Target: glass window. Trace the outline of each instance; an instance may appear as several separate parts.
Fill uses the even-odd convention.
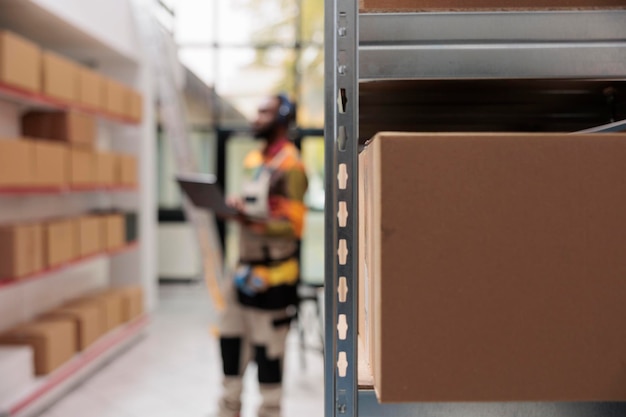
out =
[[[300,18],[302,23],[301,34],[301,41],[306,44],[310,42],[319,46],[323,46],[324,36],[324,1],[320,0],[301,0],[301,16]]]
[[[179,55],[181,62],[208,85],[214,85],[216,77],[215,56],[214,48],[184,47],[179,49]]]
[[[298,114],[298,124],[303,127],[323,127],[324,117],[324,49],[313,46],[302,48],[299,65],[300,76]]]
[[[175,7],[176,19],[177,23],[174,27],[175,38],[179,45],[192,44],[203,44],[207,46],[215,42],[214,26],[212,23],[212,19],[215,13],[214,1],[184,0],[177,0]]]
[[[298,15],[296,0],[217,0],[218,4],[217,18],[218,36],[218,42],[225,45],[249,45],[273,43],[284,45],[294,45],[296,37],[296,19]]]

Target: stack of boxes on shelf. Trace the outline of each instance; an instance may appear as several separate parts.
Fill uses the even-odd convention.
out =
[[[0,375],[24,375],[23,368],[29,368],[30,375],[43,376],[52,372],[73,358],[76,353],[84,351],[102,337],[124,324],[139,318],[143,312],[143,292],[141,287],[133,286],[110,289],[71,301],[54,310],[44,313],[32,321],[18,325],[0,335],[0,349],[11,355],[12,361],[0,362]],[[11,372],[8,366],[21,368],[19,372]],[[0,390],[4,389],[0,384]]]
[[[105,210],[91,210],[92,204],[83,204],[85,214],[52,218],[40,213],[39,218],[21,222],[0,224],[0,286],[5,299],[15,296],[18,300],[11,309],[24,308],[19,312],[1,308],[2,314],[9,313],[0,330],[0,415],[4,410],[3,406],[32,393],[34,377],[49,374],[108,334],[143,315],[143,288],[136,286],[107,288],[109,269],[96,262],[85,269],[84,276],[89,284],[72,294],[62,291],[44,306],[38,307],[39,281],[22,282],[35,275],[44,278],[44,273],[55,271],[50,279],[83,278],[83,272],[66,274],[59,268],[85,258],[117,251],[138,240],[137,214]],[[136,124],[142,122],[142,95],[122,84],[55,53],[47,51],[11,32],[0,30],[0,101],[25,105],[28,109],[18,117],[18,105],[14,115],[16,137],[0,138],[0,193],[36,194],[42,190],[54,193],[69,190],[102,190],[138,187],[138,166],[135,156],[98,150],[98,118]],[[80,195],[66,197],[88,203]],[[112,343],[108,339],[101,342],[108,347]],[[45,383],[56,380],[53,374]],[[108,130],[110,125],[101,125],[101,129]],[[63,213],[56,207],[57,215]]]
[[[39,95],[44,98],[54,100],[53,105],[60,103],[57,107],[75,109],[64,111],[36,111],[25,114],[22,120],[22,134],[25,138],[5,140],[0,140],[0,188],[69,188],[135,187],[137,183],[137,162],[134,156],[96,150],[97,125],[96,120],[90,113],[119,117],[134,123],[141,122],[142,99],[140,94],[120,84],[65,58],[48,51],[43,51],[36,45],[10,32],[0,31],[0,84]]]
[[[59,219],[35,223],[0,225],[0,252],[3,256],[0,260],[0,282],[4,280],[19,280],[49,269],[53,269],[89,256],[116,251],[134,242],[137,238],[137,223],[125,219],[135,217],[135,214],[97,212],[78,217]]]

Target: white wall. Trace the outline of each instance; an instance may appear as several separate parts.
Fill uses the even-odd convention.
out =
[[[140,44],[137,34],[134,20],[128,0],[29,0],[76,27],[85,33],[90,35],[122,54],[130,57],[135,56]]]

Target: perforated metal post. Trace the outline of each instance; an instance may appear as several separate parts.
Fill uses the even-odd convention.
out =
[[[325,255],[325,306],[326,343],[325,366],[325,417],[354,417],[358,416],[357,403],[357,316],[358,217],[358,164],[358,2],[354,0],[328,0],[326,4],[326,31],[325,63],[326,69],[325,110],[326,200],[325,222],[326,232]]]

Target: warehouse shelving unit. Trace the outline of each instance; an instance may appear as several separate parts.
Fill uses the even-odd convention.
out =
[[[149,313],[155,297],[153,219],[154,201],[152,159],[155,147],[155,122],[152,107],[152,89],[150,64],[143,52],[144,45],[137,32],[137,16],[132,1],[119,0],[85,6],[83,1],[3,0],[0,4],[0,27],[29,39],[43,48],[64,56],[141,92],[144,99],[143,118],[138,120],[35,93],[13,86],[0,83],[0,137],[20,137],[19,117],[25,110],[74,110],[94,116],[97,121],[97,146],[100,150],[136,155],[138,163],[138,185],[104,187],[94,184],[60,187],[17,187],[0,188],[0,223],[34,222],[57,217],[77,216],[91,212],[111,209],[137,212],[138,239],[117,249],[92,255],[18,279],[0,281],[0,331],[4,331],[21,322],[27,321],[68,301],[111,286],[141,285],[144,289],[147,314],[131,322],[118,327],[49,375],[32,379],[25,392],[5,393],[0,402],[0,416],[28,417],[38,414],[137,341],[145,334],[149,321]]]
[[[582,417],[614,417],[626,415],[626,403],[435,403],[379,404],[372,388],[360,388],[357,345],[358,243],[358,159],[359,143],[365,140],[359,136],[359,83],[387,80],[573,79],[584,80],[626,80],[626,10],[601,11],[407,13],[403,14],[359,14],[357,0],[334,0],[326,2],[326,207],[326,306],[325,417],[387,416],[488,417],[528,416],[539,417],[573,416]],[[602,130],[623,129],[623,122]]]

